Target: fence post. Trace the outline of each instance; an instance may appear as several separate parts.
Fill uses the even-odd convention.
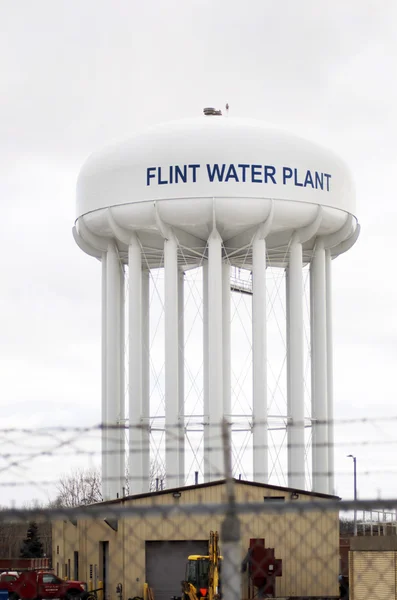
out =
[[[222,579],[222,592],[224,600],[241,600],[241,565],[242,561],[241,552],[241,528],[236,509],[235,486],[235,482],[232,476],[230,423],[223,419],[222,431],[224,458],[227,499],[227,509],[226,514],[221,526],[222,553],[223,557],[221,581]]]

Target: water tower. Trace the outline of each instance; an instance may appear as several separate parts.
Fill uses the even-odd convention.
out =
[[[269,430],[267,368],[269,351],[267,329],[267,273],[270,268],[285,271],[286,403],[287,470],[289,487],[305,489],[305,428],[307,421],[304,409],[304,309],[303,268],[310,269],[310,353],[312,490],[333,493],[333,444],[331,260],[352,247],[360,230],[355,217],[355,194],[349,170],[337,156],[321,147],[290,134],[268,128],[260,122],[222,117],[218,111],[205,109],[204,117],[158,125],[129,140],[92,155],[82,168],[77,185],[77,212],[74,237],[80,248],[102,262],[102,458],[103,492],[106,499],[121,495],[125,484],[125,393],[128,389],[130,493],[147,492],[150,473],[150,433],[151,429],[149,324],[150,320],[149,277],[153,270],[163,269],[164,337],[164,413],[166,484],[168,488],[185,485],[184,276],[190,269],[202,269],[202,359],[203,363],[201,423],[203,432],[204,479],[210,481],[223,477],[223,462],[220,426],[223,417],[233,421],[231,402],[231,330],[230,325],[231,269],[245,269],[251,297],[252,361],[252,409],[251,413],[253,478],[264,483],[268,480],[268,434]],[[125,269],[128,267],[128,295],[125,291]],[[125,344],[129,361],[125,366]]]

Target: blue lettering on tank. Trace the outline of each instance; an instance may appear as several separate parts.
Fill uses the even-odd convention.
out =
[[[181,168],[179,165],[175,166],[175,183],[178,183],[180,179],[183,183],[187,183],[187,166],[185,165]]]
[[[211,169],[211,165],[207,163],[206,168],[207,166],[207,171],[210,182],[213,182],[215,178],[216,177],[218,181],[222,182],[223,180],[225,169],[226,164],[222,164],[221,168],[221,170],[219,165],[218,164],[214,164],[212,170]]]
[[[285,185],[288,179],[291,179],[293,175],[293,172],[291,168],[287,167],[283,167],[283,184]]]
[[[306,175],[304,183],[304,187],[306,187],[310,185],[313,189],[314,187],[314,185],[311,173],[308,169]]]
[[[160,167],[158,167],[158,183],[159,185],[163,185],[168,184],[168,180],[162,180],[162,176],[161,172],[162,168]]]
[[[298,180],[298,170],[296,167],[294,170],[294,185],[299,187],[303,187],[303,183],[300,183]]]
[[[277,183],[275,177],[276,172],[276,168],[273,166],[265,165],[264,170],[264,183],[268,183],[268,179],[271,179],[272,183],[275,184]]]
[[[261,183],[263,182],[261,178],[262,171],[262,167],[259,165],[251,165],[251,177],[252,183]]]
[[[242,177],[241,181],[245,183],[246,181],[246,171],[249,169],[250,165],[248,164],[238,164],[238,169],[239,167],[242,171]]]
[[[155,174],[154,172],[156,171],[156,167],[148,167],[147,170],[147,186],[150,186],[150,180],[155,178]]]
[[[323,173],[318,173],[316,170],[315,175],[315,187],[316,189],[321,188],[319,189],[323,190]]]
[[[200,165],[198,164],[190,164],[188,165],[189,169],[192,169],[193,174],[192,179],[193,183],[196,183],[196,172],[200,167]]]
[[[232,163],[226,164],[206,163],[206,171],[209,182],[261,183],[268,184],[272,183],[277,185],[279,177],[277,177],[277,167],[271,165],[249,164],[242,163],[236,164]],[[146,186],[154,184],[161,185],[184,183],[197,183],[201,166],[200,164],[185,164],[183,165],[153,166],[146,168]],[[330,192],[332,174],[284,166],[282,170],[282,185],[291,185],[297,187],[305,187]]]
[[[238,176],[234,165],[232,164],[230,164],[225,178],[225,182],[227,182],[230,180],[228,179],[233,179],[237,182],[239,182]]]

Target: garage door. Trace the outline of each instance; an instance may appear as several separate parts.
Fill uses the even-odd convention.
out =
[[[174,596],[181,596],[181,582],[185,577],[185,572],[187,557],[191,554],[200,554],[204,555],[208,554],[208,540],[200,540],[198,541],[175,541],[167,542],[151,541],[146,542],[146,580],[149,586],[153,589],[155,600],[169,600]]]

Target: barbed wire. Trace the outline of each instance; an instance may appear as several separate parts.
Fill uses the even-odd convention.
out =
[[[135,500],[133,496],[119,499],[101,502],[96,504],[71,507],[35,507],[5,508],[0,510],[0,521],[19,519],[25,521],[71,519],[105,519],[112,515],[121,518],[139,516],[155,516],[166,518],[173,516],[208,515],[225,515],[229,508],[229,503],[212,504],[200,499],[194,504],[182,504],[174,501],[170,504],[157,504],[156,500],[161,495],[170,495],[169,489],[156,492],[137,495],[137,500],[147,496],[152,503],[147,505],[126,505],[127,502]],[[259,515],[263,514],[278,515],[320,512],[325,513],[333,511],[349,514],[356,509],[363,512],[378,511],[397,511],[397,499],[377,500],[341,500],[337,498],[329,500],[310,499],[304,502],[299,502],[286,498],[281,504],[278,497],[273,498],[269,495],[266,503],[245,502],[235,502],[236,513],[241,516],[247,514]],[[224,484],[226,480],[219,480],[216,485]]]
[[[42,432],[50,434],[55,432],[66,433],[70,432],[77,433],[86,433],[94,431],[111,430],[113,429],[118,430],[123,429],[128,430],[133,429],[145,429],[149,425],[139,424],[141,425],[117,424],[104,424],[100,423],[86,426],[75,426],[53,425],[34,427],[29,428],[23,427],[0,427],[0,435],[4,433],[20,433],[29,435]],[[379,423],[392,423],[397,421],[397,415],[392,414],[383,416],[353,417],[335,418],[331,420],[325,419],[313,419],[313,422],[322,425],[330,424],[339,425],[366,424],[373,425]],[[291,427],[299,427],[307,425],[308,418],[303,421],[288,422]],[[233,420],[232,415],[229,421],[232,426],[240,423],[242,418],[252,419],[251,415],[247,414],[240,417],[239,421]],[[255,419],[255,423],[259,425],[268,424],[268,420],[261,420]],[[210,429],[219,427],[219,424],[209,423],[205,425]],[[180,423],[168,425],[174,429],[181,428]],[[199,419],[201,415],[190,415]],[[277,416],[278,419],[282,419],[282,416]],[[283,418],[287,421],[287,416]],[[166,418],[160,416],[159,418]]]

